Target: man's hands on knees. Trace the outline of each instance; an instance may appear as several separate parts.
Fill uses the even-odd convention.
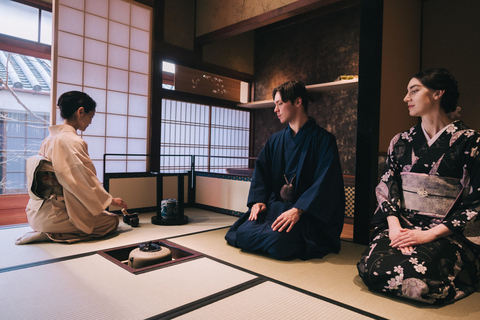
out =
[[[257,203],[252,206],[249,218],[247,219],[250,221],[252,221],[257,220],[258,216],[258,214],[264,212],[266,209],[267,208],[265,204],[263,203]]]
[[[279,216],[277,218],[272,224],[272,230],[281,232],[286,229],[286,232],[290,232],[295,224],[300,220],[300,216],[304,211],[300,209],[296,208],[292,208],[284,212]]]

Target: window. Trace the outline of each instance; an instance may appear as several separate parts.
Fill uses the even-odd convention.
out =
[[[26,183],[25,166],[27,158],[38,153],[42,141],[48,134],[48,127],[50,120],[50,61],[32,57],[0,51],[0,82],[4,82],[0,86],[0,194],[26,193]]]
[[[13,1],[8,1],[2,0],[0,3],[0,29],[2,34],[41,43],[51,45],[52,23],[52,12]]]
[[[161,172],[183,172],[191,169],[191,155],[195,155],[195,170],[220,173],[227,173],[227,168],[248,168],[249,145],[250,115],[248,111],[235,110],[213,106],[164,99],[162,103],[161,138]]]

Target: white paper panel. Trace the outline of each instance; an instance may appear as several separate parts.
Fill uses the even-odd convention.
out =
[[[96,102],[96,111],[97,113],[101,112],[103,113],[105,112],[106,98],[106,91],[104,90],[99,89],[95,88],[85,88],[84,91],[86,93]]]
[[[103,158],[102,156],[102,161],[98,160],[99,161],[92,161],[93,164],[96,170],[96,173],[97,177],[102,184],[103,182]]]
[[[58,35],[58,39],[59,43],[66,44],[68,43],[68,45],[63,45],[59,46],[58,51],[58,56],[65,57],[79,60],[83,60],[83,37],[59,31]]]
[[[83,12],[60,5],[59,8],[59,25],[58,29],[62,31],[66,31],[74,34],[83,35],[84,23],[84,16]]]
[[[130,47],[133,49],[145,52],[149,52],[150,38],[149,33],[145,31],[133,28],[131,28],[131,38]]]
[[[90,14],[86,14],[85,21],[86,24],[85,29],[85,36],[91,38],[106,42],[108,38],[108,20]]]
[[[148,113],[148,100],[146,96],[143,96],[131,94],[129,96],[129,115],[142,116],[147,117]]]
[[[74,0],[60,0],[60,3],[64,5],[72,7],[83,11],[84,9],[84,1]]]
[[[121,47],[114,45],[109,45],[108,54],[108,66],[113,67],[121,69],[128,70],[129,51],[127,48]]]
[[[132,5],[131,8],[131,25],[134,27],[142,29],[146,31],[150,31],[150,10],[148,10],[139,6]]]
[[[106,70],[107,70],[105,66],[98,65],[94,64],[86,63],[84,65],[84,73],[85,71],[84,80],[84,85],[96,88],[100,88],[102,89],[106,88]]]
[[[105,141],[103,137],[93,137],[85,135],[83,135],[83,139],[88,145],[88,150],[90,157],[90,158],[99,160],[103,158],[103,154],[105,153],[105,147],[104,145]]]
[[[55,99],[55,105],[57,105],[58,99],[63,93],[70,91],[82,91],[82,87],[80,86],[68,84],[57,82],[57,96]]]
[[[112,20],[120,22],[125,24],[129,24],[130,22],[130,3],[119,0],[110,0],[110,7],[109,18]]]
[[[126,172],[126,161],[118,161],[114,160],[112,161],[107,161],[106,166],[106,172],[111,173],[122,172]]]
[[[108,89],[117,91],[128,92],[128,72],[123,70],[120,70],[112,68],[108,68]]]
[[[146,162],[145,160],[141,161],[135,160],[129,160],[127,164],[127,172],[146,172]]]
[[[131,154],[147,154],[147,140],[145,139],[128,139],[128,153]]]
[[[129,45],[129,27],[126,25],[121,24],[116,22],[110,21],[109,24],[109,42],[115,44],[126,47],[130,46]]]
[[[132,72],[130,72],[130,85],[129,90],[130,88],[130,93],[133,93],[143,95],[147,95],[148,93],[148,76],[144,74],[140,74]]]
[[[104,42],[93,40],[86,38],[85,39],[85,61],[103,65],[107,65],[107,44]]]
[[[122,93],[110,91],[107,94],[107,112],[109,113],[113,113],[118,114],[127,115],[127,108],[128,96],[126,93]]]
[[[133,117],[129,117],[128,120],[128,137],[133,138],[147,138],[147,119],[145,118]]]
[[[56,120],[55,124],[58,125],[63,123],[63,118],[61,118],[60,111],[58,107],[56,107]]]
[[[107,138],[106,141],[106,153],[126,154],[127,150],[127,140],[124,138]],[[108,159],[112,158],[114,157],[110,157]]]
[[[146,53],[141,52],[133,50],[130,50],[130,70],[133,71],[141,73],[148,74],[149,68],[149,55]]]
[[[125,116],[113,115],[107,115],[107,136],[116,137],[126,137],[127,133],[127,117]]]
[[[104,17],[108,17],[108,0],[86,0],[86,7],[85,11],[88,12]]]
[[[79,61],[58,57],[57,81],[77,85],[82,85],[82,67],[83,63]]]
[[[96,112],[94,117],[92,120],[92,122],[85,131],[86,136],[87,135],[100,136],[105,136],[105,114]]]

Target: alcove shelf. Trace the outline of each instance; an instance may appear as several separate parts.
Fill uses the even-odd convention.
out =
[[[340,90],[344,90],[353,89],[357,88],[358,82],[358,78],[353,79],[338,81],[317,84],[307,85],[306,87],[309,92],[315,92],[313,93],[322,92]],[[240,107],[254,109],[266,108],[270,107],[274,107],[274,103],[273,100],[263,100],[259,101],[252,102],[239,104],[236,106]]]

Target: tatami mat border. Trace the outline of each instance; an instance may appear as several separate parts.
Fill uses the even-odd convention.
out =
[[[240,271],[245,272],[257,277],[257,278],[238,286],[228,289],[206,298],[197,301],[170,311],[150,318],[151,319],[171,319],[187,313],[235,294],[241,291],[246,290],[264,282],[269,281],[281,285],[285,287],[332,304],[337,306],[357,313],[366,316],[373,318],[371,319],[386,320],[386,318],[379,316],[343,303],[315,293],[299,288],[275,279],[266,276],[223,260],[206,254],[202,253],[203,258],[207,258]],[[180,234],[179,236],[167,238],[169,241],[176,242],[171,239],[183,237]],[[225,227],[221,228],[217,228],[217,230],[222,229],[226,229],[229,227]]]
[[[0,269],[0,274],[3,273],[8,272],[35,267],[64,261],[76,259],[96,254],[98,252],[87,252],[89,253],[85,253],[69,256],[64,257],[45,260],[14,266],[4,268]]]
[[[75,255],[68,256],[40,261],[24,264],[8,267],[0,268],[0,274],[3,273],[34,267],[59,262],[80,258],[96,254],[100,251],[106,251],[111,250],[117,248],[115,247],[105,249],[87,252]],[[229,228],[229,226],[225,227],[222,227],[205,230],[190,233],[169,237],[158,239],[151,239],[154,240],[166,240],[181,237],[194,235],[204,233],[221,229]],[[67,243],[62,245],[68,245]]]
[[[195,310],[218,301],[242,291],[249,289],[268,280],[262,278],[256,278],[241,284],[228,289],[222,291],[212,295],[182,306],[152,317],[151,317],[146,320],[165,319],[172,319],[188,313]]]

